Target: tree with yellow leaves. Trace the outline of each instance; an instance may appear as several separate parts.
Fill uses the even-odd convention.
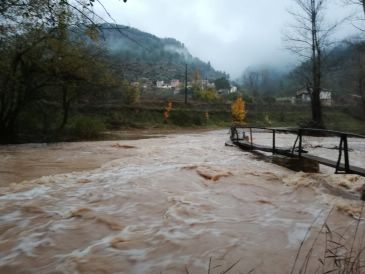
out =
[[[232,117],[234,122],[243,123],[246,117],[247,112],[246,109],[245,103],[241,96],[239,97],[232,103],[231,108]]]
[[[167,123],[168,119],[170,116],[170,112],[172,111],[173,107],[173,105],[171,101],[170,100],[167,104],[166,109],[165,107],[164,118],[165,123]]]

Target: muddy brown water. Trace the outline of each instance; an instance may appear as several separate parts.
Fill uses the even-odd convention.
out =
[[[250,154],[233,147],[223,146],[228,137],[227,130],[184,134],[175,134],[149,139],[99,142],[66,143],[50,145],[26,145],[1,147],[0,228],[0,273],[209,273],[221,273],[233,266],[230,273],[290,273],[300,244],[310,228],[309,238],[303,249],[307,251],[332,208],[329,220],[332,229],[342,229],[352,224],[359,215],[360,202],[347,197],[356,197],[365,181],[362,177],[351,175],[333,175],[329,169],[323,168],[321,174],[310,174],[292,171],[265,161],[261,161]],[[363,143],[356,141],[353,160],[361,163]],[[269,142],[270,136],[265,133],[254,137],[263,142]],[[314,258],[308,269],[317,269],[318,260]],[[336,140],[324,139],[329,146]],[[365,223],[360,222],[361,230]],[[304,259],[300,256],[298,264]]]

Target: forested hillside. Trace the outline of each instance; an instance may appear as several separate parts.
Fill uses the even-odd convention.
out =
[[[227,74],[215,70],[210,64],[192,56],[184,44],[172,38],[161,38],[134,28],[119,25],[118,27],[105,24],[100,28],[102,29],[101,38],[99,43],[109,49],[113,60],[123,73],[125,79],[131,81],[136,81],[142,78],[147,78],[153,81],[162,80],[167,81],[173,79],[183,79],[185,76],[185,64],[188,64],[188,76],[190,81],[195,71],[199,71],[203,79],[213,80],[223,77],[228,78]]]

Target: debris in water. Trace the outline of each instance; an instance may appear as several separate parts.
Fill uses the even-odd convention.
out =
[[[75,217],[77,218],[90,219],[94,219],[98,222],[106,225],[112,230],[122,230],[122,225],[115,221],[113,217],[111,216],[106,215],[100,216],[96,214],[93,210],[86,208],[81,208],[79,209],[71,212],[70,217],[71,218]]]
[[[91,180],[87,179],[80,179],[79,178],[78,183],[82,184],[86,184],[91,183]]]
[[[261,199],[257,201],[257,203],[262,204],[272,205],[274,204],[270,201],[262,199]]]
[[[26,213],[35,214],[41,214],[45,213],[43,209],[37,206],[33,205],[26,205],[21,208],[22,212]]]
[[[136,148],[135,146],[127,145],[122,145],[118,143],[111,146],[111,147],[115,148],[126,149],[132,149]]]
[[[211,167],[201,166],[202,167],[194,166],[188,166],[190,167],[185,167],[182,169],[189,170],[196,170],[197,174],[203,178],[207,180],[210,180],[216,182],[220,180],[221,178],[225,177],[229,177],[233,175],[231,172],[217,169]]]
[[[349,203],[340,203],[336,205],[337,210],[340,212],[342,212],[355,219],[358,220],[362,217],[361,214],[362,210],[361,206],[359,206]]]
[[[123,244],[127,241],[123,238],[121,237],[117,237],[113,239],[112,239],[111,243],[110,243],[112,247],[117,249],[121,247],[119,246]]]

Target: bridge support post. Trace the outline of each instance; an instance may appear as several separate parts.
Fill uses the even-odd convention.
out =
[[[303,156],[302,155],[302,132],[300,128],[298,132],[299,136],[299,157]]]
[[[273,154],[276,154],[276,132],[277,131],[273,130]]]
[[[253,147],[253,138],[252,129],[250,126],[250,136],[251,150]]]
[[[349,155],[348,150],[348,143],[347,136],[345,135],[343,136],[344,152],[345,167],[345,171],[346,173],[350,173]]]

